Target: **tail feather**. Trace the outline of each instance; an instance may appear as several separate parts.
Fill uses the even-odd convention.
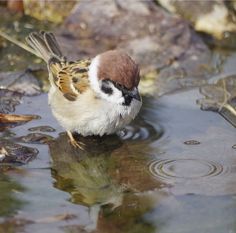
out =
[[[63,57],[62,53],[60,49],[59,44],[58,44],[56,39],[53,33],[44,33],[44,35],[45,41],[48,47],[53,54],[55,54],[59,57]]]
[[[58,59],[59,60],[65,60],[65,59],[62,55],[61,51],[57,42],[53,34],[51,33],[45,32],[41,31],[43,32],[34,32],[29,35],[26,39],[27,43],[47,62],[49,62],[50,59],[54,57]]]

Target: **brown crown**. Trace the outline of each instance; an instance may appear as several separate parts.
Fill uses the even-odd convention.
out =
[[[122,85],[128,89],[133,89],[133,88],[138,86],[140,79],[139,72],[139,68],[137,64],[131,59],[131,57],[124,53],[120,51],[115,50],[111,50],[104,53],[100,54],[100,61],[98,69],[98,79],[101,80],[110,80]]]

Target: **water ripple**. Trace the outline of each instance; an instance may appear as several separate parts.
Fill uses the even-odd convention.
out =
[[[159,139],[162,136],[163,132],[160,126],[158,129],[154,128],[151,124],[147,124],[149,123],[143,121],[142,123],[136,124],[126,126],[123,130],[117,133],[119,137],[123,140],[151,140],[151,141]]]
[[[152,175],[156,178],[165,179],[165,180],[188,179],[196,179],[206,177],[210,177],[217,176],[224,172],[226,169],[224,166],[217,162],[200,159],[178,159],[172,160],[168,159],[165,159],[161,160],[156,160],[152,161],[149,165],[149,170]]]

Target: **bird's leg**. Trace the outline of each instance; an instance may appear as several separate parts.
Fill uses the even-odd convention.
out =
[[[67,131],[68,136],[71,144],[75,147],[77,147],[82,150],[84,150],[83,146],[85,146],[85,144],[81,142],[76,141],[71,132],[69,131]]]

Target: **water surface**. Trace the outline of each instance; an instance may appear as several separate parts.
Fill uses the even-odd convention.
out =
[[[179,232],[236,232],[234,215],[236,211],[235,204],[236,183],[235,160],[236,150],[232,147],[235,143],[236,134],[235,128],[216,113],[201,111],[195,101],[200,97],[198,89],[191,89],[164,96],[158,99],[144,98],[144,105],[138,119],[117,135],[100,138],[92,137],[81,140],[88,145],[86,151],[78,151],[69,144],[67,137],[52,116],[48,107],[46,94],[34,97],[24,97],[23,103],[17,107],[16,113],[34,113],[41,116],[41,119],[36,119],[24,125],[10,129],[8,134],[4,134],[5,139],[11,139],[12,135],[19,141],[19,137],[37,132],[48,135],[54,138],[48,145],[39,140],[21,144],[39,149],[39,153],[36,159],[28,164],[9,170],[6,174],[8,182],[17,184],[8,191],[12,201],[12,205],[5,205],[8,210],[3,211],[2,216],[7,214],[16,218],[28,220],[22,224],[25,232],[90,232],[96,230],[96,232],[156,232],[160,233]],[[2,224],[1,228],[6,229],[6,225]],[[14,231],[18,232],[19,228]]]
[[[5,165],[0,167],[0,232],[9,233],[15,232],[54,233],[96,232],[105,233],[205,233],[236,233],[235,215],[236,211],[236,135],[235,128],[219,114],[200,110],[200,106],[195,102],[202,97],[197,87],[191,89],[185,88],[177,92],[157,98],[151,97],[144,97],[144,103],[141,112],[136,120],[116,135],[100,138],[96,137],[80,138],[86,145],[86,151],[81,151],[73,148],[68,141],[68,137],[53,117],[47,102],[47,94],[31,97],[24,97],[20,100],[21,104],[16,107],[16,114],[34,114],[41,117],[22,125],[5,129],[1,134],[2,139],[36,149],[38,153],[35,159],[26,164]],[[208,81],[213,84],[219,80],[236,73],[235,62],[236,57],[235,53],[216,51],[213,55],[218,72]],[[27,63],[24,59],[18,63],[19,57],[6,59],[13,62],[10,67],[14,70],[15,64],[19,65],[18,69],[24,69]],[[6,60],[2,60],[0,64],[6,67]]]

